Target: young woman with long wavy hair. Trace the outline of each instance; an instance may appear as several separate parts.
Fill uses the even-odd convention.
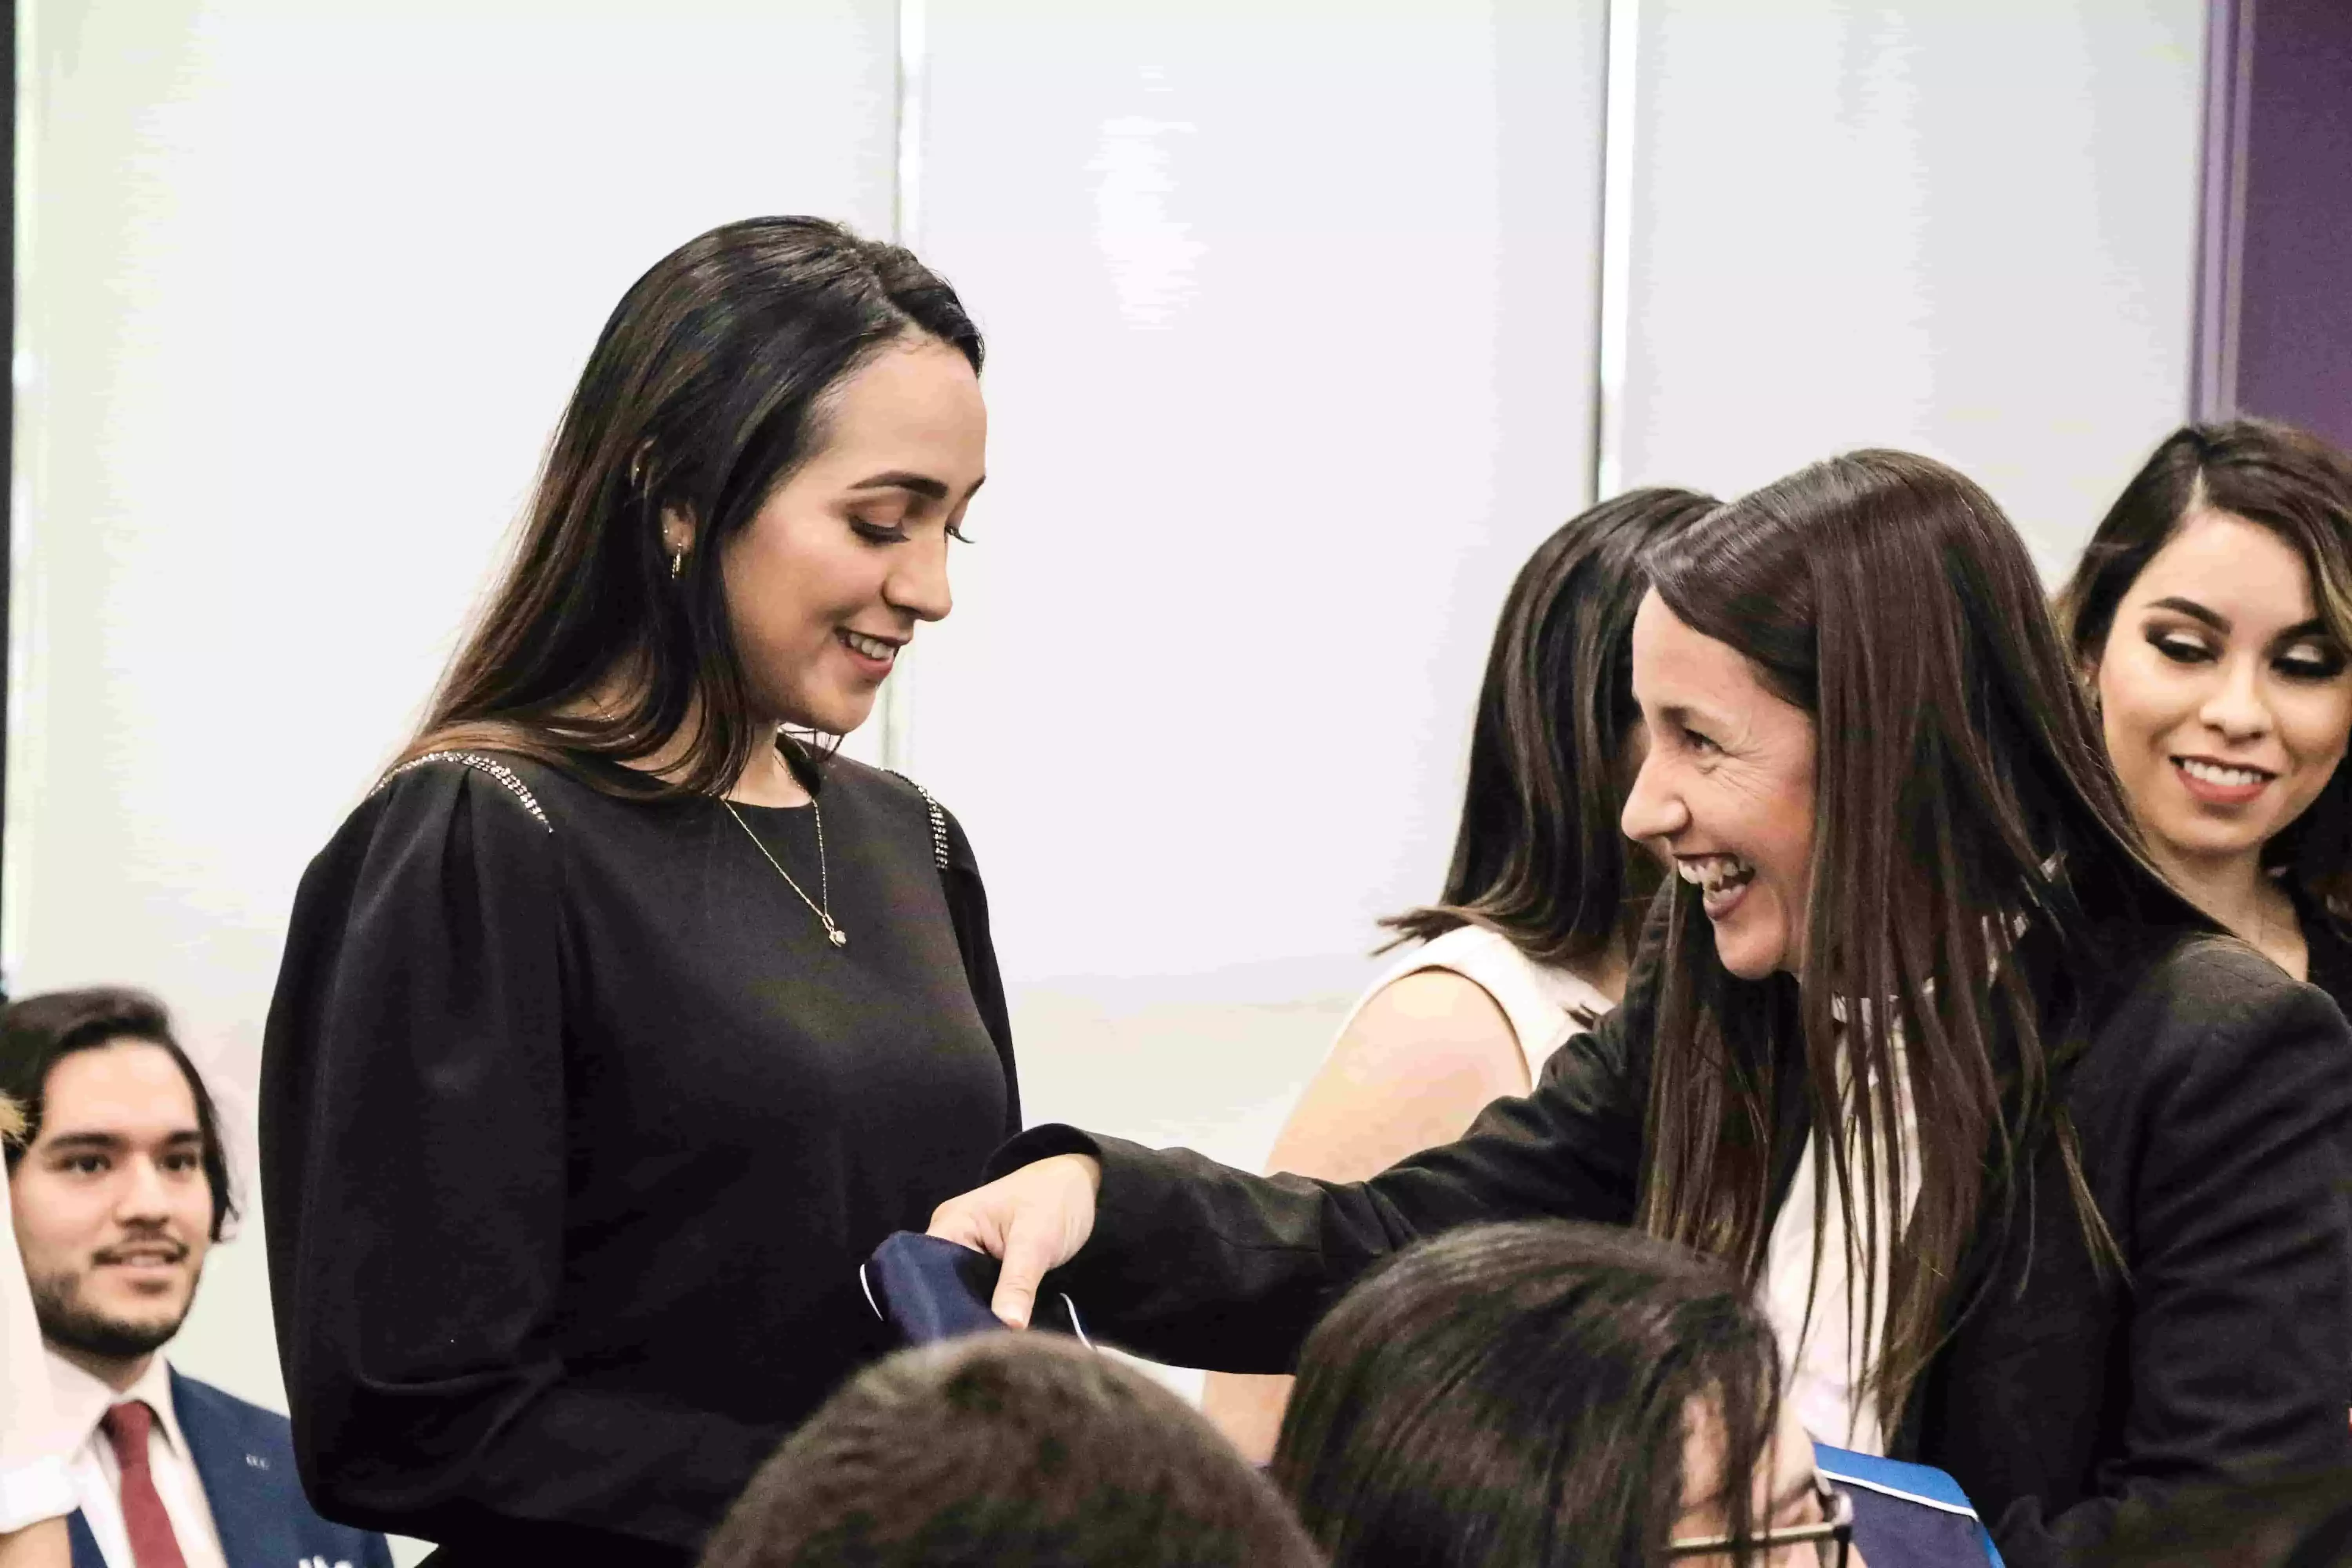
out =
[[[2243,420],[2180,428],[2160,444],[2102,521],[2057,605],[2075,658],[2092,693],[2104,742],[2153,857],[2193,902],[2299,979],[2307,979],[2352,1009],[2352,778],[2341,765],[2352,733],[2352,458],[2309,433],[2273,422]]]

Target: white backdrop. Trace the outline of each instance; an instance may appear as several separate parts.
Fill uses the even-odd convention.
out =
[[[1000,950],[1014,991],[1028,1110],[1255,1161],[1361,978],[1377,916],[1433,896],[1450,850],[1469,710],[1502,591],[1532,545],[1587,502],[1599,173],[1600,5],[1307,0],[1242,10],[1177,0],[930,7],[919,243],[971,299],[991,335],[992,480],[959,570],[962,611],[927,637],[911,698],[912,765],[968,825],[990,879]]]
[[[2188,416],[2205,0],[1920,0],[1858,6],[1821,0],[1640,0],[1622,472],[1627,483],[1684,482],[1736,493],[1837,449],[1876,444],[1924,451],[1955,464],[1987,486],[2033,546],[2046,577],[2060,579],[2106,505],[2162,436]]]
[[[259,1033],[295,879],[416,711],[526,492],[541,448],[604,312],[644,266],[702,227],[751,212],[818,211],[882,235],[904,195],[919,248],[958,284],[991,339],[992,479],[958,564],[956,618],[925,635],[900,701],[908,764],[964,818],[988,872],[1032,1111],[1255,1161],[1367,965],[1372,918],[1433,894],[1445,860],[1479,660],[1505,584],[1529,546],[1588,499],[1596,363],[1604,0],[932,0],[920,10],[919,184],[893,186],[899,5],[875,0],[21,0],[19,370],[4,955],[12,991],[120,979],[154,986],[180,1009],[249,1147]],[[2184,409],[2197,120],[2198,0],[1893,0],[1863,12],[1834,0],[1641,0],[1623,233],[1631,265],[1612,461],[1626,479],[1736,490],[1837,447],[1871,440],[1926,447],[1984,478],[2059,568],[2115,484]],[[249,1230],[220,1258],[178,1354],[190,1372],[277,1403],[260,1248]]]

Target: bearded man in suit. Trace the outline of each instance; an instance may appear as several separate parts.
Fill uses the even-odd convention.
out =
[[[287,1418],[175,1372],[161,1353],[191,1308],[207,1251],[234,1211],[215,1108],[159,1002],[137,991],[104,988],[30,996],[0,1011],[0,1089],[25,1108],[27,1134],[6,1153],[14,1227],[46,1350],[54,1412],[78,1507],[68,1521],[75,1568],[392,1568],[384,1537],[324,1521],[308,1504],[296,1472]]]

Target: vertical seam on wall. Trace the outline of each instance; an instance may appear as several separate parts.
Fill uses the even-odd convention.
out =
[[[1608,0],[1604,9],[1604,65],[1596,337],[1591,466],[1594,501],[1619,493],[1624,482],[1624,403],[1629,349],[1634,135],[1640,0]]]
[[[2190,417],[2201,421],[2226,419],[2237,412],[2249,131],[2252,102],[2252,42],[2256,0],[2213,0],[2208,32],[2194,353],[2191,361]]]
[[[2220,366],[2228,417],[2238,413],[2244,259],[2248,196],[2256,0],[2238,0],[2239,26],[2233,41],[2226,247],[2225,254],[2226,279]]]
[[[896,30],[892,243],[909,249],[916,247],[919,233],[926,58],[926,0],[898,0]],[[909,647],[902,649],[880,693],[881,759],[885,768],[905,771],[911,767],[913,706]]]
[[[893,243],[911,248],[917,243],[919,214],[926,7],[927,0],[899,0],[897,10],[894,124]]]
[[[0,437],[10,441],[5,512],[5,571],[0,588],[7,596],[5,646],[0,646],[0,682],[5,686],[0,725],[0,992],[13,991],[23,959],[26,913],[25,870],[31,837],[22,829],[30,793],[20,785],[30,777],[44,751],[41,726],[28,722],[35,680],[42,672],[45,626],[39,578],[29,570],[46,423],[39,360],[28,347],[22,285],[36,252],[37,77],[35,41],[37,5],[17,3],[12,9],[7,110],[10,123],[10,328],[7,340],[8,416]]]

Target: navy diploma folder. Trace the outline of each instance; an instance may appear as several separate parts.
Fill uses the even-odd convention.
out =
[[[902,1230],[885,1239],[859,1271],[868,1306],[911,1346],[1004,1328],[989,1307],[1000,1270],[999,1261],[980,1252],[921,1233]],[[1066,1294],[1042,1288],[1032,1314],[1032,1328],[1070,1334],[1087,1343],[1074,1304]]]

